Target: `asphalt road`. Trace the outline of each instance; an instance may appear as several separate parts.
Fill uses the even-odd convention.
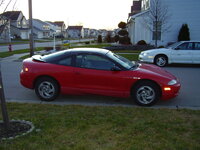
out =
[[[30,45],[28,44],[16,44],[12,45],[12,50],[30,49],[28,48],[30,48]],[[35,47],[53,47],[54,43],[53,41],[51,42],[46,42],[40,43],[36,42],[35,45]],[[84,42],[88,41],[92,41],[95,39],[81,39],[79,40],[70,40],[70,43]],[[5,46],[0,46],[0,52],[4,52],[8,51],[8,45],[3,45]],[[56,41],[56,44],[62,44],[62,41]]]
[[[1,62],[3,81],[6,101],[12,101],[32,103],[43,103],[58,104],[62,105],[67,104],[76,104],[94,106],[94,105],[113,106],[126,106],[131,107],[137,105],[130,99],[126,99],[109,97],[99,96],[90,96],[92,95],[84,96],[71,96],[63,95],[58,97],[55,101],[51,102],[41,102],[36,96],[33,90],[26,89],[21,85],[19,81],[19,74],[22,66],[22,62],[4,59]],[[200,81],[200,66],[190,66],[181,65],[177,66],[169,66],[164,68],[176,76],[180,79],[182,85],[179,96],[175,98],[168,101],[160,101],[153,107],[158,108],[176,108],[177,106],[180,108],[185,108],[200,109],[200,87],[199,89]]]

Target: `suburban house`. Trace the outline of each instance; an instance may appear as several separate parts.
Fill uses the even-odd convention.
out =
[[[178,36],[180,29],[183,24],[187,24],[189,28],[190,34],[190,39],[193,40],[200,40],[200,16],[199,18],[200,11],[199,7],[200,5],[200,1],[198,0],[175,0],[177,1],[172,0],[141,0],[141,10],[140,12],[132,13],[134,14],[130,16],[128,20],[128,26],[127,24],[130,39],[132,44],[136,44],[139,40],[144,40],[148,43],[154,45],[156,40],[158,42],[158,46],[161,45],[166,46],[168,43],[177,42]],[[156,9],[156,4],[158,4],[157,14],[154,16],[158,19],[157,20],[156,22],[152,17],[152,13],[153,11],[155,15]],[[135,9],[134,10],[132,6],[132,11],[136,10]],[[140,8],[139,9],[137,5],[137,10],[139,10]],[[155,4],[155,1],[159,2]]]
[[[54,23],[56,26],[56,30],[57,36],[63,38],[67,37],[66,28],[66,26],[64,22],[62,21],[55,21]]]
[[[69,38],[84,38],[84,30],[83,26],[68,26],[67,31],[66,29]]]
[[[46,24],[48,23],[42,21],[38,19],[33,19],[33,31],[34,37],[39,39],[44,38],[49,38],[50,36],[50,28],[49,24]]]
[[[86,38],[90,37],[90,29],[88,28],[84,28],[84,37]]]
[[[12,37],[24,39],[28,39],[29,37],[30,30],[29,30],[26,18],[25,17],[21,11],[7,11],[0,15],[5,17],[3,18],[7,18],[6,20],[9,20],[9,23],[7,24],[9,27],[8,26],[9,32],[10,37]],[[5,21],[5,19],[3,20]],[[4,32],[6,32],[5,30]]]
[[[47,23],[49,25],[50,29],[50,37],[53,37],[55,35],[56,36],[60,34],[60,31],[56,30],[60,27],[58,26],[52,22],[50,21],[45,21],[45,23]]]
[[[90,37],[95,38],[97,38],[99,34],[97,29],[90,29]]]
[[[10,42],[11,41],[10,32],[10,20],[4,16],[0,15],[0,42]]]

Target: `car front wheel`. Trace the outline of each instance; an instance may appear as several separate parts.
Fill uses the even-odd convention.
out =
[[[168,64],[168,60],[166,56],[162,55],[159,55],[155,57],[154,64],[155,64],[160,67],[163,67],[167,65]]]
[[[57,97],[59,93],[59,89],[58,85],[56,81],[50,78],[46,77],[41,77],[43,78],[39,78],[36,82],[35,87],[35,92],[38,97],[42,100],[47,101],[52,101]]]
[[[148,81],[144,81],[139,83],[135,86],[134,87],[132,91],[132,96],[135,101],[138,105],[145,106],[150,106],[156,103],[160,98],[160,92],[159,88],[154,82]]]

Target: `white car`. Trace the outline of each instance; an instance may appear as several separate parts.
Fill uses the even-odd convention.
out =
[[[200,41],[181,41],[167,47],[168,48],[163,48],[148,50],[144,51],[139,54],[139,61],[144,62],[157,64],[155,65],[162,67],[168,64],[176,63],[191,64],[200,64]]]

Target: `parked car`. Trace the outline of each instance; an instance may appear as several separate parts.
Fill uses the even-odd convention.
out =
[[[168,48],[155,49],[144,51],[139,54],[139,59],[142,63],[143,62],[153,63],[161,67],[165,66],[168,64],[176,63],[191,64],[200,64],[200,41],[181,41],[167,47]]]
[[[23,67],[20,76],[20,83],[27,88],[34,89],[37,96],[41,99],[47,101],[53,101],[60,93],[65,94],[76,94],[80,95],[85,94],[95,94],[120,97],[128,97],[132,96],[136,103],[140,105],[149,106],[155,104],[159,99],[166,100],[177,96],[180,88],[180,82],[176,77],[163,69],[154,65],[137,63],[138,62],[132,62],[123,57],[119,56],[108,50],[93,48],[81,48],[77,49],[72,49],[66,50],[43,56],[36,55],[31,58],[28,58],[23,61]]]

